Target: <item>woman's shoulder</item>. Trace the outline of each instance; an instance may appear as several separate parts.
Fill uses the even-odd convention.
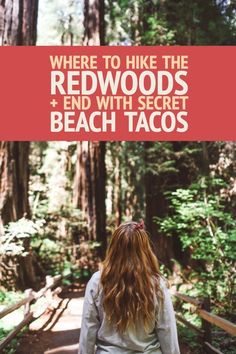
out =
[[[167,279],[162,275],[160,275],[158,279],[159,281],[160,288],[163,290],[165,290],[169,288],[169,284]]]
[[[87,289],[91,291],[91,290],[93,291],[97,291],[97,290],[99,286],[100,281],[101,273],[102,272],[98,271],[94,273],[90,279],[87,284]]]
[[[93,274],[91,278],[90,277],[90,282],[92,283],[96,283],[98,284],[100,280],[101,275],[101,271],[100,270],[94,273]]]

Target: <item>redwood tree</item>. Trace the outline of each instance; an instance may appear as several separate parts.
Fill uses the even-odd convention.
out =
[[[88,225],[88,235],[90,240],[95,240],[101,242],[103,251],[106,246],[106,229],[105,224],[106,220],[105,201],[105,183],[106,179],[105,158],[105,142],[92,142],[84,141],[82,142],[78,142],[77,147],[77,157],[74,192],[74,203],[76,207],[80,208],[83,213]]]
[[[9,222],[16,221],[24,216],[26,217],[30,217],[30,211],[28,199],[29,166],[28,164],[29,150],[29,142],[0,142],[0,234],[4,233],[3,226]],[[17,286],[24,288],[29,286],[34,287],[36,283],[36,279],[34,267],[34,256],[31,250],[29,239],[24,239],[24,247],[27,254],[18,257],[19,262],[18,271],[18,279],[16,279]],[[2,263],[7,262],[3,256]]]
[[[83,211],[88,225],[88,231],[89,239],[99,241],[102,245],[101,249],[103,254],[106,247],[106,221],[105,198],[106,171],[105,164],[105,149],[106,147],[104,142],[78,142],[77,153],[77,160],[75,180],[74,199],[74,204]],[[105,41],[104,2],[103,0],[85,0],[84,5],[84,45],[104,45]]]
[[[1,225],[9,222],[17,220],[25,215],[29,217],[30,213],[29,208],[28,193],[29,168],[28,164],[29,146],[29,142],[0,142],[0,221]]]
[[[162,182],[160,176],[152,171],[151,167],[150,167],[153,162],[153,155],[152,151],[154,148],[154,142],[145,142],[144,146],[145,150],[145,177],[144,181],[145,183],[146,215],[145,219],[147,228],[150,233],[150,236],[156,253],[159,259],[165,263],[167,259],[166,244],[165,240],[162,234],[158,232],[156,222],[155,224],[154,218],[155,216],[162,217],[165,211],[165,201],[162,189]]]
[[[36,43],[37,17],[38,11],[38,0],[0,0],[0,45],[35,45]]]
[[[11,221],[15,221],[24,216],[30,217],[28,197],[29,169],[28,163],[30,142],[0,142],[0,232],[3,233],[3,225]],[[22,45],[36,45],[36,40],[38,5],[38,0],[0,0],[0,44],[13,46]],[[36,281],[33,263],[33,255],[31,251],[29,242],[25,242],[25,249],[27,253],[20,261],[21,265],[20,270],[21,285],[24,287],[29,286],[35,286]]]
[[[28,168],[29,142],[1,142],[0,169],[0,192],[1,190],[0,206],[1,222],[4,223],[16,220],[21,217],[26,213],[29,217],[28,190],[28,185],[29,177]],[[5,45],[36,45],[37,18],[38,10],[38,0],[0,0],[0,44]]]
[[[84,3],[84,37],[83,44],[91,46],[96,45],[104,45],[105,43],[105,30],[104,9],[105,9],[104,0],[85,0]]]

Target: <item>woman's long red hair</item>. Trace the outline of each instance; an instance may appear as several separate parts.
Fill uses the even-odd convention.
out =
[[[115,231],[112,236],[103,265],[101,276],[101,283],[103,291],[103,307],[107,318],[116,328],[119,332],[123,332],[128,328],[133,327],[142,320],[144,328],[148,331],[155,320],[155,316],[157,307],[157,298],[162,299],[162,292],[159,285],[160,273],[157,259],[151,248],[148,236],[142,225],[135,222],[127,222],[120,225]]]

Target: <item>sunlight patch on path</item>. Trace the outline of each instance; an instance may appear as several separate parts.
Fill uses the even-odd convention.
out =
[[[63,331],[77,329],[81,329],[82,313],[84,299],[83,298],[79,298],[77,299],[71,299],[68,304],[67,307],[63,313],[61,318],[55,324],[51,329],[52,332]]]
[[[49,313],[39,318],[32,323],[31,322],[30,329],[32,331],[38,331],[40,330],[47,331],[49,330],[53,332],[65,330],[79,329],[81,328],[82,314],[84,298],[80,298],[68,299],[64,299],[62,303],[59,308],[55,310],[55,313],[51,319],[52,313]],[[48,323],[49,319],[51,321]]]
[[[77,354],[78,352],[78,344],[74,345],[68,346],[53,348],[55,349],[45,351],[44,354]]]

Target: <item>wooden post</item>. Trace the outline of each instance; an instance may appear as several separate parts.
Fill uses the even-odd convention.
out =
[[[52,290],[50,287],[46,292],[45,296],[47,300],[48,303],[51,304],[53,300]],[[46,287],[49,287],[53,285],[54,284],[54,280],[52,276],[46,276]]]
[[[30,301],[28,302],[24,305],[24,317],[26,317],[30,312],[30,304],[31,302]],[[31,296],[33,294],[33,290],[31,289],[26,289],[24,293],[25,293],[25,297],[27,298]]]
[[[204,349],[208,352],[207,347],[206,349],[204,343],[207,342],[210,344],[212,343],[212,327],[210,323],[203,319],[202,318],[202,322],[203,338],[203,345]],[[202,303],[202,309],[207,311],[208,312],[212,311],[211,310],[210,299],[210,297],[207,297],[206,299],[205,297]]]

